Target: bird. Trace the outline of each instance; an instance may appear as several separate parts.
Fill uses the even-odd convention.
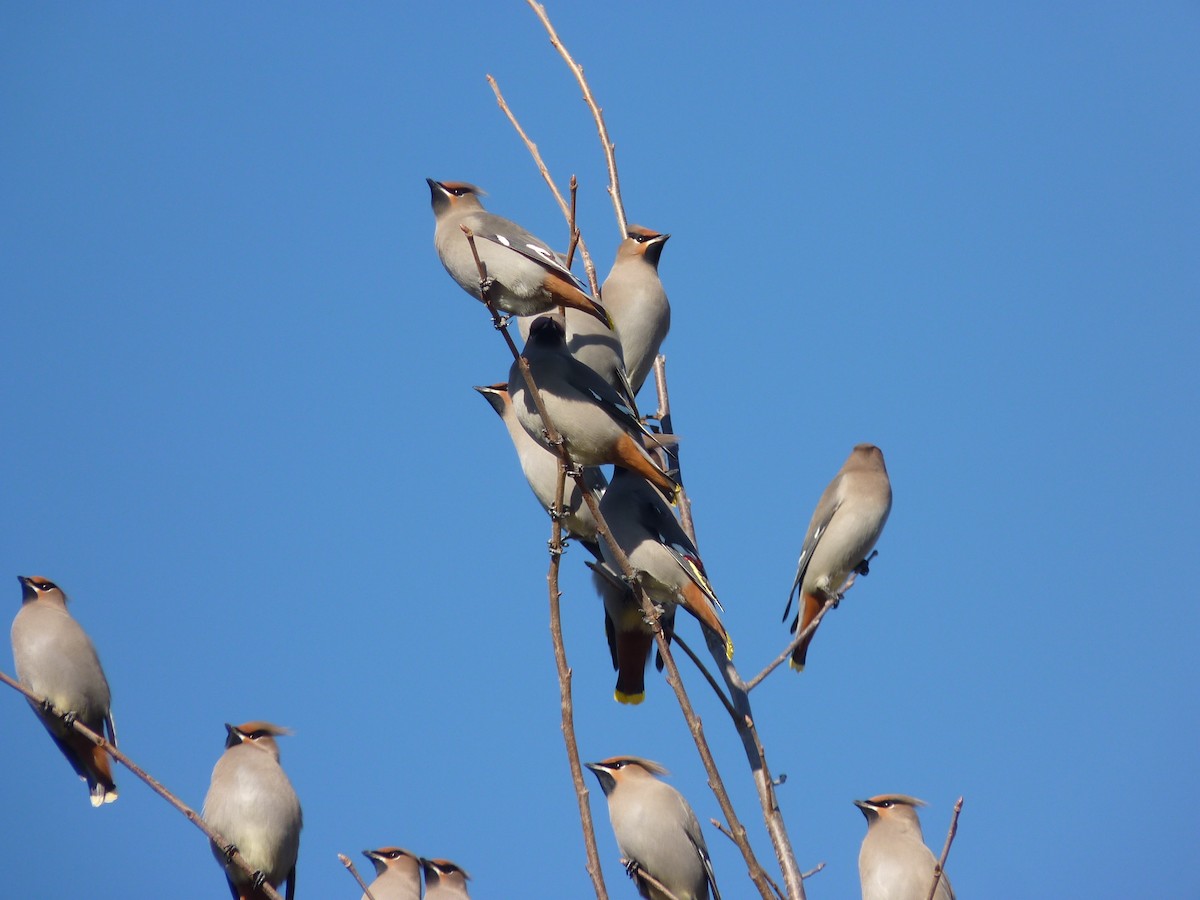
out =
[[[463,226],[474,234],[475,252],[484,266],[488,281],[487,296],[497,309],[518,316],[536,315],[560,306],[580,309],[611,327],[611,320],[602,306],[584,292],[582,285],[553,250],[519,225],[485,210],[480,201],[481,189],[467,182],[447,181],[441,182],[427,178],[436,222],[435,247],[443,265],[454,280],[468,293],[479,298],[480,272]]]
[[[932,887],[936,858],[924,843],[916,807],[926,805],[923,801],[906,795],[890,794],[854,801],[867,820],[868,828],[859,854],[859,869],[863,900],[926,900]],[[935,900],[954,900],[954,893],[947,877],[943,872],[934,895]]]
[[[374,900],[420,900],[421,888],[421,861],[419,857],[404,849],[396,847],[383,847],[375,850],[364,850],[363,855],[370,859],[375,868],[377,877],[367,886]],[[367,894],[363,893],[362,900],[367,900]]]
[[[470,900],[466,884],[470,877],[466,871],[456,864],[446,859],[433,859],[423,858],[421,861],[425,877],[425,900]]]
[[[606,637],[614,670],[618,673],[613,697],[618,703],[635,705],[645,701],[645,665],[654,645],[653,633],[645,619],[645,615],[634,593],[617,572],[604,562],[588,562],[594,585],[604,604]],[[664,607],[660,621],[668,640],[674,629],[675,606]],[[663,661],[660,655],[657,659],[657,669],[662,670]]]
[[[571,356],[566,347],[563,323],[554,316],[541,316],[532,323],[528,339],[522,352],[554,426],[561,435],[573,463],[582,466],[612,464],[638,472],[669,497],[674,498],[679,485],[650,455],[642,441],[657,440],[611,386],[594,371]],[[544,425],[517,361],[510,367],[508,387],[512,403],[522,427],[535,440],[553,451],[544,432]]]
[[[639,418],[635,392],[626,369],[621,340],[615,326],[611,329],[588,314],[569,308],[563,308],[563,319],[567,349],[573,357],[589,367],[603,378],[615,389],[622,399]],[[518,327],[523,340],[527,340],[532,323],[536,317],[523,317],[518,320]]]
[[[507,384],[500,383],[474,387],[484,398],[503,421],[516,451],[523,472],[531,489],[544,509],[549,510],[554,506],[560,458],[529,435],[518,420]],[[596,523],[577,482],[568,476],[564,485],[562,524],[570,536],[576,538],[598,558],[600,553],[597,542]],[[598,502],[607,484],[607,479],[598,467],[584,468],[584,482]]]
[[[658,264],[663,249],[670,236],[638,225],[629,225],[624,240],[620,243],[613,266],[602,285],[600,296],[619,336],[624,366],[634,393],[638,392],[644,383],[670,327],[670,305],[658,272]]]
[[[618,846],[638,887],[640,896],[649,900],[665,900],[666,894],[635,874],[642,870],[660,883],[678,900],[710,900],[721,900],[704,838],[696,815],[680,792],[657,777],[668,773],[660,764],[634,756],[617,756],[598,762],[585,764],[596,776],[607,799],[610,820]]]
[[[202,817],[232,845],[225,848],[212,843],[212,853],[224,869],[233,900],[252,900],[263,896],[259,889],[264,881],[276,889],[287,880],[286,899],[294,898],[302,814],[299,798],[280,764],[276,737],[291,734],[289,730],[265,721],[250,721],[237,726],[226,724],[225,750],[213,769],[210,787],[204,801]],[[257,874],[253,881],[231,862],[234,847]]]
[[[600,504],[601,513],[609,527],[612,539],[626,555],[642,586],[654,602],[666,610],[681,605],[722,641],[728,658],[733,659],[733,644],[717,613],[720,605],[710,583],[696,547],[687,535],[662,496],[644,479],[632,472],[617,467]],[[606,562],[615,571],[619,571],[619,565],[610,547],[605,542],[600,548]]]
[[[797,570],[783,618],[787,620],[793,598],[799,590],[798,613],[791,626],[792,634],[807,627],[828,600],[837,602],[848,587],[847,581],[854,574],[867,574],[867,562],[887,520],[892,504],[892,492],[882,452],[876,445],[862,443],[855,446],[842,467],[821,496],[808,527],[799,558]],[[794,650],[789,666],[797,671],[803,671],[813,634],[809,634]]]
[[[57,585],[42,576],[17,576],[22,588],[22,605],[12,623],[11,638],[15,667],[20,683],[44,699],[44,703],[29,702],[36,715],[80,778],[87,783],[92,807],[98,807],[116,800],[118,796],[108,753],[75,731],[60,716],[72,716],[116,747],[117,739],[111,708],[110,688],[91,640],[67,609],[67,597]]]

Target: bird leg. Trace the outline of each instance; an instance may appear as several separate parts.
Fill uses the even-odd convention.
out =
[[[878,554],[878,550],[874,550],[854,568],[854,572],[865,576],[869,574],[869,564]]]
[[[633,880],[640,883],[638,877],[640,870],[640,865],[636,859],[628,859],[625,863],[625,869],[628,876]]]
[[[68,711],[62,715],[62,719],[67,728],[71,728],[76,720],[78,715],[73,711]]]
[[[266,875],[260,870],[256,870],[253,875],[251,880],[253,892],[261,893],[263,887],[266,882]]]
[[[232,863],[233,856],[239,851],[234,843],[230,843],[221,850],[223,856],[225,857],[226,861]]]

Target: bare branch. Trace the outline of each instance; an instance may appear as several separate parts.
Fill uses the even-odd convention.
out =
[[[365,897],[369,900],[375,900],[374,896],[364,881],[359,874],[353,862],[348,856],[340,853],[336,856],[354,878],[364,892]]]
[[[955,804],[945,843],[939,859],[935,865],[933,881],[927,900],[934,900],[938,885],[943,876],[945,863],[957,831],[957,823],[963,804],[963,798],[961,795]]]
[[[550,174],[535,143],[530,139],[507,104],[494,77],[488,74],[487,79],[496,97],[498,104],[528,149],[543,178],[557,201],[564,216],[573,225],[574,221],[573,206],[567,203]],[[572,228],[572,238],[578,245],[580,253],[594,298],[600,296],[599,284],[595,268],[585,242],[577,230]]]
[[[797,633],[781,653],[756,676],[746,683],[746,690],[750,691],[759,684],[776,668],[789,658],[802,641],[811,635],[816,629],[827,612],[837,604],[836,598],[828,598],[808,625]]]
[[[676,632],[672,637],[673,642],[681,648],[702,674],[724,706],[731,717],[736,721],[738,714],[718,683],[697,655]]]
[[[627,234],[627,222],[621,196],[615,157],[615,145],[610,139],[601,108],[598,105],[584,76],[583,69],[572,57],[563,44],[548,17],[543,6],[533,0],[527,0],[549,35],[551,43],[562,57],[570,69],[581,89],[584,100],[591,111],[596,124],[607,164],[609,179],[608,191],[612,200],[622,239]]]
[[[562,528],[560,514],[563,508],[567,465],[565,451],[558,468],[550,544],[550,562],[547,576],[550,612],[550,626],[560,691],[561,726],[573,783],[575,788],[587,859],[587,868],[598,900],[606,900],[607,892],[602,873],[592,817],[588,791],[584,780],[573,721],[572,673],[568,664],[562,632],[559,581],[559,572],[562,554]],[[581,480],[579,489],[587,490]]]
[[[102,750],[133,773],[204,833],[212,843],[223,850],[232,847],[232,843],[208,824],[204,819],[108,741],[75,718],[68,720],[66,715],[48,704],[45,698],[40,697],[0,670],[0,680],[21,693],[39,708],[50,709],[69,727]],[[242,855],[235,848],[228,858],[241,872],[252,879],[260,874],[250,866]],[[268,900],[283,900],[280,894],[268,883],[264,882],[259,892]]]

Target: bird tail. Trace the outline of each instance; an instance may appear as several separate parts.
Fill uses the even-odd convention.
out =
[[[824,604],[819,598],[811,594],[805,593],[802,596],[802,609],[794,621],[791,630],[793,634],[808,627]],[[816,632],[815,628],[812,633],[808,634],[797,646],[793,652],[789,666],[797,672],[803,671],[806,664],[806,658],[809,646]]]

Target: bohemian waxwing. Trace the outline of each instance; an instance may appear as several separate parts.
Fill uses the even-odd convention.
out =
[[[607,799],[610,819],[619,849],[630,864],[631,873],[641,869],[665,886],[677,900],[710,900],[710,888],[713,900],[720,898],[705,841],[696,815],[678,790],[655,777],[667,773],[661,765],[638,757],[619,756],[586,765],[596,776]],[[665,894],[635,876],[640,896],[652,900],[665,900]]]
[[[563,310],[567,349],[573,357],[586,365],[607,381],[617,392],[633,412],[638,415],[635,393],[625,366],[621,341],[616,330],[611,329],[591,316],[577,310],[568,308]],[[531,326],[536,317],[519,318],[518,327],[523,340],[527,340]]]
[[[611,385],[590,368],[572,357],[566,349],[564,327],[555,316],[541,316],[533,324],[522,354],[527,361],[553,424],[563,437],[573,463],[584,467],[611,464],[636,471],[670,497],[674,497],[678,485],[654,460],[643,444],[645,438],[655,439]],[[509,374],[509,393],[519,421],[529,435],[549,449],[542,420],[528,391],[518,363],[514,362]]]
[[[280,764],[276,736],[291,734],[288,730],[266,722],[252,721],[237,726],[226,724],[226,750],[215,765],[202,813],[203,818],[238,850],[247,863],[274,888],[287,881],[286,898],[292,900],[296,884],[296,872],[302,817],[300,803],[292,785]],[[262,882],[254,883],[229,861],[225,848],[212,844],[212,852],[225,871],[232,897],[236,900],[253,900],[263,895],[258,889]]]
[[[866,800],[854,801],[867,819],[868,829],[858,857],[863,900],[926,900],[933,882],[936,859],[924,843],[916,807],[925,805],[921,800],[903,795],[879,795]],[[938,884],[935,900],[954,900],[954,893],[944,872]]]
[[[654,645],[653,633],[645,619],[645,615],[634,593],[615,570],[606,563],[589,563],[594,585],[604,604],[606,636],[614,670],[618,673],[613,699],[624,704],[640,704],[645,698],[645,665]],[[675,606],[664,607],[660,622],[669,640],[673,630]],[[660,655],[657,660],[658,668],[662,668],[663,662]]]
[[[625,554],[651,599],[667,611],[679,603],[724,642],[727,657],[732,659],[733,645],[717,613],[720,605],[710,584],[697,550],[663,498],[647,481],[632,472],[617,468],[600,504],[601,512],[610,529],[612,538]],[[606,543],[601,543],[601,550],[607,564],[616,572],[620,568]]]
[[[544,509],[548,511],[554,504],[559,466],[559,457],[529,435],[519,422],[513,407],[507,383],[475,387],[501,418],[515,447],[522,470],[533,492]],[[575,479],[567,477],[564,487],[564,513],[563,524],[570,536],[580,540],[597,558],[600,552],[596,540],[596,524]],[[585,482],[598,501],[608,481],[600,468],[590,467],[585,470]]]
[[[470,877],[466,871],[451,861],[444,859],[422,859],[421,861],[425,876],[425,900],[470,900],[466,884]]]
[[[396,847],[384,847],[374,850],[364,850],[363,855],[370,859],[376,869],[377,878],[368,885],[368,889],[375,900],[420,900],[421,886],[421,865],[420,858],[406,850]],[[367,894],[363,893],[362,900],[367,900]]]
[[[797,617],[790,628],[793,633],[809,624],[828,599],[839,599],[852,573],[866,574],[868,557],[880,535],[890,512],[892,501],[891,487],[881,450],[870,443],[855,446],[847,460],[822,494],[808,527],[800,555],[797,570],[783,618],[787,619],[793,598],[798,588],[801,599]],[[790,665],[794,670],[803,671],[812,634],[794,650]]]
[[[438,182],[427,178],[436,221],[435,247],[442,263],[453,279],[472,296],[479,297],[479,270],[462,225],[474,232],[476,250],[491,282],[489,296],[497,309],[519,316],[537,315],[561,305],[583,310],[611,326],[611,321],[604,309],[583,291],[581,284],[560,259],[546,244],[515,223],[486,211],[479,200],[481,189],[465,182]]]
[[[601,297],[619,335],[625,369],[634,392],[639,392],[649,373],[670,326],[670,306],[658,272],[658,264],[664,245],[670,236],[636,225],[629,225],[626,238],[619,246],[615,262],[601,289]]]
[[[51,705],[59,714],[71,713],[81,722],[115,746],[117,742],[111,711],[110,690],[91,640],[66,609],[67,598],[60,588],[45,578],[18,576],[22,589],[22,605],[12,624],[11,636],[15,668],[20,682]],[[87,782],[92,806],[97,807],[116,800],[118,795],[112,776],[110,758],[107,753],[84,738],[41,705],[30,702],[31,707],[80,778]]]

